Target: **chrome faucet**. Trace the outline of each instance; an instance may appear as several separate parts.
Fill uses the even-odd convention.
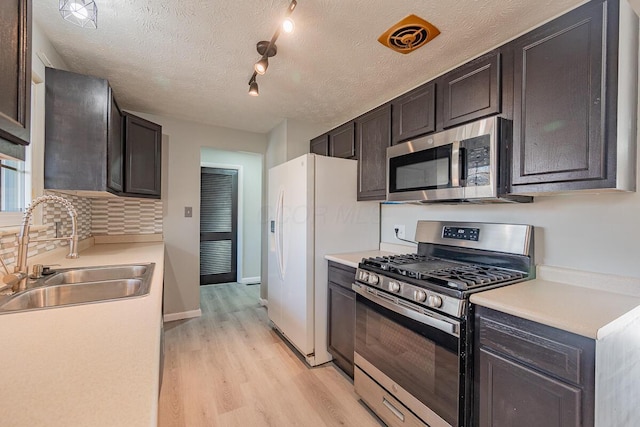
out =
[[[51,195],[45,195],[34,199],[23,215],[22,223],[18,237],[18,249],[17,260],[13,274],[7,275],[3,278],[4,283],[12,287],[13,292],[20,291],[26,289],[28,274],[27,258],[28,254],[28,246],[30,242],[40,242],[62,240],[69,240],[69,252],[66,258],[74,259],[79,257],[77,250],[78,243],[77,224],[77,213],[75,208],[69,201],[62,197]],[[66,208],[71,220],[72,233],[68,237],[40,239],[34,240],[29,240],[30,223],[33,212],[36,207],[44,202],[53,202],[61,204]]]

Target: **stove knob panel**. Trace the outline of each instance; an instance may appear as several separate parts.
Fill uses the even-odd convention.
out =
[[[427,302],[430,307],[437,308],[441,307],[443,302],[441,297],[436,295],[429,295],[428,298]]]
[[[418,302],[425,302],[427,298],[427,295],[425,291],[421,290],[415,290],[413,294],[414,300]]]
[[[390,282],[389,283],[389,290],[392,292],[396,293],[400,291],[400,284],[396,282],[392,281]]]
[[[373,285],[375,285],[379,283],[379,276],[376,274],[370,273],[368,278],[368,282]]]

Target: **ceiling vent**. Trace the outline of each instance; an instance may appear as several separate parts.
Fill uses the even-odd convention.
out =
[[[395,51],[403,54],[407,54],[421,47],[428,42],[434,39],[440,32],[435,26],[421,18],[412,14],[403,19],[389,29],[378,38],[379,42],[384,45]]]

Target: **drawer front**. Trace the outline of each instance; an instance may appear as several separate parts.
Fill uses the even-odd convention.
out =
[[[329,262],[328,277],[328,281],[346,288],[351,289],[351,286],[355,279],[356,269],[346,266],[337,263]]]
[[[510,325],[482,317],[479,326],[480,345],[493,349],[533,367],[575,384],[581,384],[582,350],[535,333]]]
[[[388,393],[367,375],[356,366],[355,371],[354,387],[356,392],[362,399],[384,422],[388,427],[429,427],[401,403]]]

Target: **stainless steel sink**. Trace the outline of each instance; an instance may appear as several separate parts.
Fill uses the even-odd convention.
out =
[[[0,300],[0,314],[28,310],[111,301],[143,296],[149,294],[152,275],[155,263],[144,264],[91,267],[60,270],[52,275],[29,281],[27,289],[4,298]]]
[[[89,282],[124,279],[142,277],[145,273],[147,269],[147,265],[126,265],[122,266],[100,267],[95,267],[61,271],[49,277],[44,281],[44,285],[48,286]]]

